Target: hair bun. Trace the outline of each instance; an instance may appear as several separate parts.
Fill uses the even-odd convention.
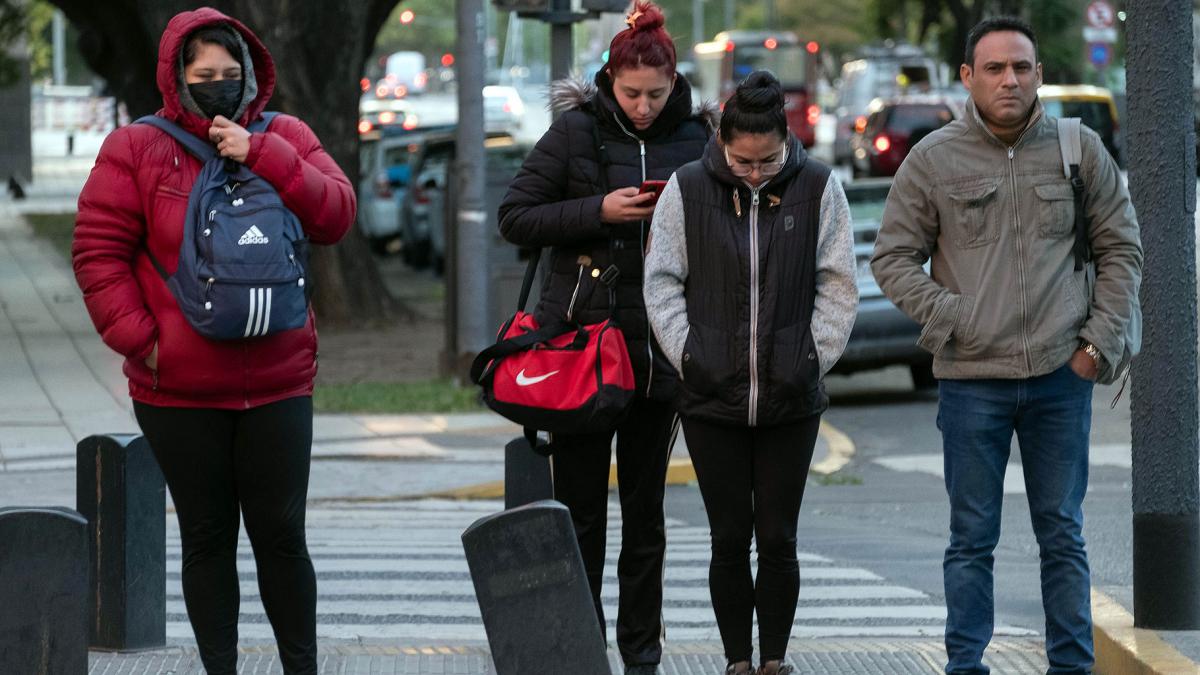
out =
[[[632,11],[626,18],[626,22],[633,31],[646,32],[658,30],[665,27],[665,17],[660,8],[651,2],[644,0],[640,0],[635,3]]]
[[[756,71],[739,84],[736,91],[737,104],[740,110],[750,113],[763,113],[782,108],[785,103],[782,86],[776,77],[767,71]]]

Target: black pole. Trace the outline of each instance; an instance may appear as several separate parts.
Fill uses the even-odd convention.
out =
[[[1130,191],[1141,225],[1145,260],[1141,296],[1144,313],[1144,347],[1134,364],[1132,394],[1132,469],[1134,610],[1135,626],[1154,629],[1187,630],[1200,628],[1200,492],[1198,424],[1195,222],[1195,145],[1192,104],[1192,4],[1169,0],[1132,0],[1126,25],[1129,111],[1126,137]]]

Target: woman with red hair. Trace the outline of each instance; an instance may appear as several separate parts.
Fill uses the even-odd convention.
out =
[[[561,113],[527,158],[499,208],[500,230],[507,240],[522,247],[551,247],[536,315],[542,325],[557,319],[592,325],[609,317],[609,295],[601,280],[617,274],[614,313],[625,334],[638,391],[622,424],[602,434],[554,435],[552,465],[555,498],[569,506],[602,630],[605,624],[600,597],[605,558],[609,472],[615,433],[619,492],[623,519],[621,552],[618,563],[619,601],[615,636],[628,673],[653,674],[660,660],[664,630],[661,614],[665,534],[663,504],[666,469],[678,426],[672,403],[679,377],[650,334],[641,288],[643,260],[656,195],[638,190],[645,180],[667,180],[679,166],[700,158],[714,123],[711,112],[693,111],[690,85],[676,73],[676,52],[659,7],[649,2],[637,2],[626,20],[628,27],[612,39],[608,61],[591,83],[568,79],[551,84],[551,109]]]

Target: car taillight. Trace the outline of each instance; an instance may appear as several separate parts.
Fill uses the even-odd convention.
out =
[[[362,119],[359,123],[357,129],[360,134],[364,134],[368,133],[372,130],[373,126],[370,121],[366,119]]]
[[[862,133],[865,129],[867,125],[867,118],[864,116],[860,116],[855,119],[854,125],[854,129],[856,133]]]
[[[821,114],[820,107],[816,105],[810,105],[807,109],[807,121],[810,126],[815,126],[819,123]]]
[[[386,172],[377,175],[375,179],[375,191],[377,197],[386,199],[393,197],[393,192],[386,173]]]
[[[412,190],[413,199],[415,203],[424,205],[430,203],[430,199],[429,196],[425,190],[419,187],[414,187]]]
[[[892,143],[890,139],[885,135],[881,135],[876,137],[873,144],[875,149],[880,153],[884,153],[891,149]]]

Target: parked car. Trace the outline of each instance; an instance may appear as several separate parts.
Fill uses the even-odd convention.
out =
[[[943,74],[936,61],[919,48],[908,44],[864,47],[859,53],[859,57],[843,65],[835,110],[837,118],[833,153],[835,164],[850,164],[853,158],[851,143],[854,136],[865,128],[871,102],[880,97],[886,98],[905,94],[937,91],[945,86]]]
[[[1119,124],[1117,106],[1111,93],[1106,89],[1089,85],[1044,85],[1038,89],[1038,95],[1042,102],[1047,115],[1055,117],[1079,117],[1082,123],[1097,133],[1112,156],[1119,165],[1124,164],[1116,140]]]
[[[358,224],[375,251],[381,253],[394,249],[399,233],[400,201],[408,188],[409,180],[409,154],[417,149],[415,135],[406,134],[379,137],[360,141],[360,179],[358,189]]]
[[[922,328],[886,298],[875,280],[870,267],[870,261],[891,182],[891,179],[865,179],[844,185],[853,221],[853,232],[859,294],[858,314],[846,350],[831,372],[837,374],[845,374],[897,365],[908,365],[915,387],[921,389],[937,386],[932,374],[932,355],[916,345]]]
[[[406,254],[406,262],[419,268],[431,265],[436,273],[441,274],[444,269],[449,241],[447,225],[454,216],[448,211],[454,202],[452,195],[455,186],[450,183],[455,157],[455,137],[453,133],[443,132],[425,136],[410,161],[410,175],[416,176],[412,189],[407,192],[402,208],[402,220],[406,225],[402,250],[411,252]],[[485,200],[492,211],[497,207],[509,184],[520,168],[531,147],[517,142],[511,134],[490,131],[485,141],[486,173]]]
[[[938,95],[916,95],[896,98],[888,100],[876,99],[869,108],[869,114],[863,130],[854,136],[851,143],[853,172],[855,176],[894,176],[910,150],[924,137],[958,117],[957,107],[952,100]]]

